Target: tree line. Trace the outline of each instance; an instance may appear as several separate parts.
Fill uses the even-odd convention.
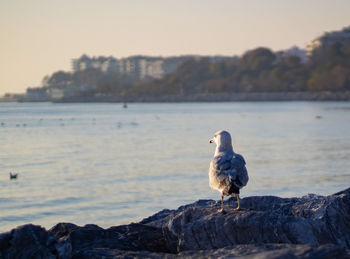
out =
[[[79,96],[112,95],[139,96],[148,95],[187,95],[213,93],[258,92],[289,92],[304,91],[308,92],[319,91],[350,91],[350,44],[346,45],[338,43],[332,45],[320,47],[314,50],[308,58],[307,62],[302,62],[298,56],[286,55],[282,52],[274,53],[269,48],[260,47],[247,52],[239,58],[236,57],[213,63],[209,57],[193,58],[186,61],[179,66],[174,73],[166,75],[161,79],[154,79],[150,78],[142,80],[131,78],[125,75],[107,74],[97,69],[92,69],[71,73],[60,71],[55,73],[50,77],[45,77],[42,83],[48,87],[59,87],[63,88],[78,85],[87,86],[85,91],[79,92]]]
[[[258,48],[248,52],[238,59],[234,58],[216,63],[211,63],[209,58],[193,59],[187,61],[178,67],[175,72],[158,80],[152,80],[129,83],[122,83],[119,81],[113,81],[101,83],[97,88],[96,92],[104,94],[147,95],[162,95],[166,94],[187,95],[209,93],[261,92],[332,91],[350,91],[350,45],[344,46],[340,44],[335,44],[330,46],[317,49],[313,52],[306,63],[302,63],[298,56],[284,55],[281,53],[273,53],[269,48]]]

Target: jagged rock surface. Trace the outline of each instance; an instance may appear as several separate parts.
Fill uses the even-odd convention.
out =
[[[56,240],[52,233],[48,232],[42,227],[29,224],[16,228],[11,231],[6,233],[0,234],[0,259],[5,258],[16,258],[20,259],[33,258],[47,258],[51,259],[56,258],[56,254],[55,246]]]
[[[25,225],[0,235],[0,259],[11,258],[143,258],[173,258],[179,256],[186,258],[199,257],[215,258],[219,257],[262,258],[350,258],[350,188],[341,192],[328,196],[307,195],[301,198],[281,198],[272,196],[248,197],[241,200],[242,211],[233,211],[234,206],[232,198],[225,202],[227,214],[221,214],[217,212],[219,204],[211,200],[201,200],[189,205],[182,206],[176,210],[163,210],[137,223],[104,229],[94,225],[87,225],[83,227],[68,223],[60,223],[49,230],[33,225]]]
[[[216,213],[217,206],[208,205],[209,201],[199,202],[195,205],[173,212],[174,216],[170,218],[164,227],[167,237],[171,244],[170,248],[172,252],[179,252],[188,250],[213,249],[240,244],[280,243],[289,244],[308,244],[314,246],[325,244],[333,244],[350,249],[350,188],[340,193],[324,197],[322,196],[310,195],[300,198],[282,198],[270,196],[258,197],[249,197],[242,200],[241,205],[244,209],[240,211],[230,211],[226,214]],[[226,206],[234,208],[231,198]]]

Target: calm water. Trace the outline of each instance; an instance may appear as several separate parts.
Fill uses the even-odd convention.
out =
[[[164,208],[174,209],[181,205],[201,199],[219,199],[219,193],[208,188],[208,165],[216,147],[207,142],[217,130],[226,129],[231,132],[235,151],[245,156],[250,177],[249,183],[242,191],[241,196],[260,195],[301,196],[308,193],[329,194],[350,187],[350,103],[334,102],[319,103],[313,102],[250,102],[244,103],[191,103],[169,104],[131,104],[124,110],[121,104],[84,104],[18,103],[0,104],[0,233],[16,226],[30,222],[49,228],[59,222],[70,222],[81,225],[92,223],[105,227],[138,221]],[[20,173],[17,180],[9,180],[9,171]]]

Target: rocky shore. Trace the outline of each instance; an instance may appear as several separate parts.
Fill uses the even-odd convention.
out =
[[[254,258],[350,258],[350,188],[329,196],[308,195],[300,198],[283,198],[272,196],[262,196],[248,197],[241,200],[242,210],[238,211],[228,210],[234,206],[234,200],[230,199],[225,202],[225,206],[228,212],[223,214],[217,212],[219,205],[215,200],[200,200],[192,204],[182,206],[175,210],[163,210],[137,223],[112,227],[104,229],[96,225],[79,226],[69,223],[60,223],[49,230],[33,225],[26,225],[18,227],[8,232],[0,234],[0,259],[11,258],[175,258],[180,256],[186,258],[196,258],[200,257],[211,258],[223,257]]]

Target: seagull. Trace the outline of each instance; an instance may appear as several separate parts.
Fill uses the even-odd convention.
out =
[[[244,187],[247,183],[249,179],[247,170],[245,165],[245,161],[242,155],[238,154],[233,151],[231,137],[230,133],[224,130],[222,130],[215,133],[214,137],[208,143],[216,143],[216,148],[214,156],[210,163],[209,172],[209,186],[213,189],[218,190],[221,194],[221,209],[217,212],[225,213],[223,202],[224,196],[229,196],[236,197],[238,205],[234,210],[240,210],[240,204],[239,197],[240,189]]]

